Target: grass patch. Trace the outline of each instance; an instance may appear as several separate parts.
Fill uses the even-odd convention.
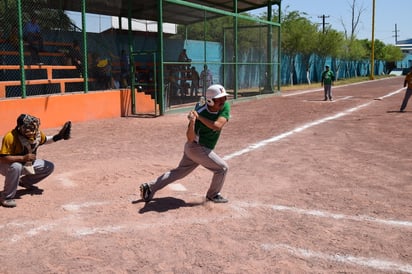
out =
[[[291,86],[292,85],[287,85],[281,86],[281,91],[289,91],[300,90],[309,89],[320,88],[321,86],[320,82],[316,82],[318,83],[306,84],[298,84]],[[365,76],[363,77],[358,77],[343,79],[334,82],[334,86],[337,86],[349,84],[361,82],[368,81],[370,80],[369,76]],[[375,80],[384,78],[395,77],[392,75],[381,75],[377,76],[373,76]]]

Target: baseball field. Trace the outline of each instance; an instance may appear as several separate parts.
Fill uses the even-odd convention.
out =
[[[41,190],[30,193],[21,188],[16,198],[17,208],[0,208],[0,273],[275,273],[412,273],[412,101],[404,113],[398,112],[404,93],[403,76],[333,87],[334,101],[323,101],[322,89],[288,91],[279,96],[264,96],[232,103],[232,117],[224,129],[215,151],[225,159],[230,167],[222,195],[230,200],[227,204],[205,203],[205,196],[212,174],[201,166],[185,178],[157,192],[153,201],[147,204],[141,202],[138,190],[140,185],[177,166],[183,151],[188,110],[156,118],[131,117],[73,123],[71,139],[40,147],[38,157],[55,162],[55,172],[38,185]],[[47,134],[55,134],[60,128],[44,129]]]

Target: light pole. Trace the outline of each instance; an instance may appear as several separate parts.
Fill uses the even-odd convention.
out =
[[[374,46],[375,42],[374,35],[374,30],[375,12],[375,0],[373,0],[372,17],[372,35],[371,52],[371,67],[370,80],[374,80]]]

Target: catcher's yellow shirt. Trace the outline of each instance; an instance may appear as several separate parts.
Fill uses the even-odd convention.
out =
[[[28,153],[27,149],[24,148],[19,139],[18,134],[19,134],[16,129],[13,129],[13,130],[9,132],[3,137],[1,149],[0,151],[0,155],[24,155]],[[41,139],[40,140],[40,145],[44,144],[46,141],[46,135],[42,132],[40,132]]]

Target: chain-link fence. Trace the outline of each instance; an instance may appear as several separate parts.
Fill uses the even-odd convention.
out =
[[[190,24],[176,26],[177,31],[163,34],[163,48],[159,48],[159,38],[155,30],[148,31],[148,27],[156,22],[146,23],[146,30],[135,30],[131,33],[124,29],[128,24],[127,19],[123,18],[115,24],[115,17],[106,16],[112,20],[110,25],[96,32],[86,27],[81,30],[82,22],[74,19],[74,12],[63,9],[50,9],[43,6],[41,0],[22,1],[21,7],[17,6],[18,1],[10,0],[0,0],[0,56],[1,60],[0,81],[0,98],[9,97],[22,97],[66,92],[79,92],[136,87],[138,91],[148,93],[159,102],[165,102],[166,107],[196,101],[204,94],[208,86],[214,83],[223,84],[235,98],[239,88],[253,93],[243,92],[244,96],[273,91],[273,85],[277,83],[278,57],[278,28],[271,28],[260,22],[245,18],[237,22],[237,31],[235,32],[235,17],[214,11],[204,11],[202,16]],[[199,8],[186,6],[186,12],[199,14]],[[179,10],[181,4],[168,4],[170,9]],[[100,15],[88,14],[87,20],[91,17],[100,18]],[[140,24],[139,20],[131,18],[132,24]],[[78,18],[82,18],[82,14],[77,12]]]
[[[67,15],[61,10],[46,9],[31,1],[22,1],[20,8],[15,1],[0,1],[0,20],[1,24],[0,50],[1,65],[0,76],[0,94],[4,97],[17,97],[65,92],[82,90],[81,68],[75,66],[70,58],[70,54],[75,51],[73,43],[79,30],[75,26]],[[27,84],[21,85],[22,81]],[[71,81],[63,79],[73,79]]]

